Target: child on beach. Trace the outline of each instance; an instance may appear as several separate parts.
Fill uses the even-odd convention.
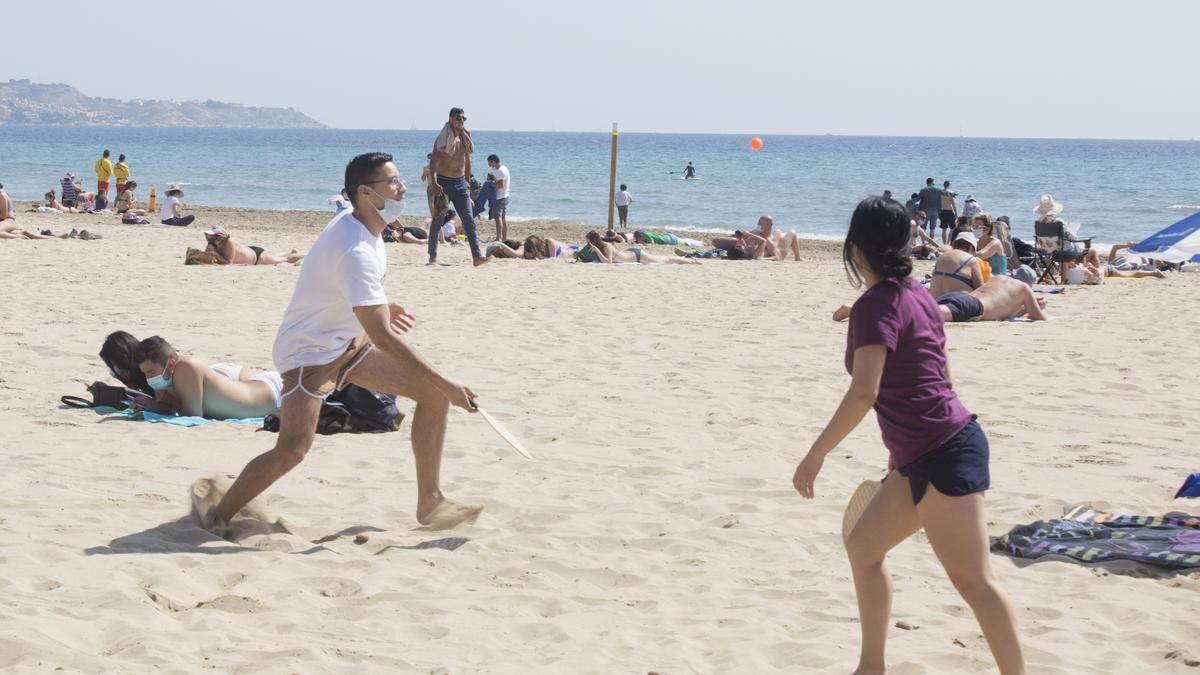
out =
[[[989,487],[989,448],[984,432],[953,391],[949,375],[942,315],[931,295],[911,276],[912,264],[906,248],[911,235],[909,218],[902,205],[872,196],[859,203],[852,217],[842,254],[847,273],[866,289],[850,310],[845,364],[853,380],[833,417],[795,470],[793,484],[806,500],[814,497],[814,483],[826,456],[857,426],[870,408],[875,409],[889,457],[889,474],[845,540],[859,607],[862,643],[857,673],[885,673],[885,649],[893,588],[883,561],[888,551],[923,527],[934,552],[957,590],[974,612],[1001,673],[1024,673],[1024,662],[1013,607],[997,587],[990,567],[983,492]]]

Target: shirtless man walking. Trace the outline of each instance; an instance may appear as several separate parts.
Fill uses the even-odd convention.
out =
[[[190,356],[182,356],[163,338],[154,336],[140,342],[134,352],[134,360],[156,394],[154,399],[137,399],[130,408],[148,410],[162,414],[178,414],[216,419],[236,419],[262,416],[280,409],[282,384],[279,373],[272,371],[255,371],[232,364],[215,364],[210,366]]]
[[[482,254],[478,242],[467,176],[471,173],[470,155],[474,151],[470,131],[465,128],[466,116],[462,109],[455,107],[450,110],[448,119],[435,142],[429,164],[430,181],[428,185],[431,199],[444,194],[451,203],[461,219],[468,240],[475,267],[485,264],[491,260]],[[438,243],[438,238],[430,235],[428,244],[429,264],[436,263]],[[439,213],[431,224],[430,233],[435,232],[442,224]]]
[[[406,190],[390,154],[370,153],[355,157],[345,169],[345,193],[354,208],[340,212],[321,233],[306,258],[275,341],[274,358],[284,383],[280,430],[274,448],[251,461],[214,508],[215,495],[194,485],[192,497],[205,528],[220,532],[239,511],[303,460],[314,440],[320,409],[325,397],[349,383],[415,400],[411,439],[416,468],[417,494],[416,520],[433,529],[443,529],[474,520],[483,508],[449,501],[440,491],[440,469],[449,408],[452,404],[474,413],[474,391],[441,375],[401,336],[411,328],[415,318],[398,304],[388,301],[383,287],[388,255],[380,233],[395,219]]]
[[[285,263],[296,264],[305,257],[294,249],[282,257],[266,253],[262,247],[245,245],[232,239],[228,232],[224,228],[217,226],[205,232],[207,243],[206,250],[212,251],[216,256],[218,264],[227,265],[275,265]]]

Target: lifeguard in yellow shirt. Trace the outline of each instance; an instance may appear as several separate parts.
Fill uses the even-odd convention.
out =
[[[105,149],[100,159],[96,162],[94,167],[97,178],[97,192],[107,194],[109,185],[109,181],[113,174],[113,165],[109,158],[110,154],[109,150]]]
[[[118,163],[114,166],[113,171],[116,181],[116,191],[118,195],[122,194],[125,190],[131,174],[130,168],[125,163],[125,154],[119,154]]]

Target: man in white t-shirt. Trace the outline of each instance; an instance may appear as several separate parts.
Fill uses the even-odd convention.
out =
[[[508,237],[506,212],[509,201],[510,189],[510,171],[502,164],[497,154],[491,154],[487,159],[488,165],[493,171],[495,178],[493,185],[494,191],[492,214],[496,227],[497,241],[504,242]]]
[[[620,188],[615,197],[615,204],[618,210],[620,227],[627,228],[628,210],[629,205],[633,203],[633,199],[627,188],[627,184],[621,184]]]
[[[383,286],[387,260],[381,232],[402,210],[405,187],[390,154],[370,153],[355,157],[345,168],[345,193],[354,208],[340,213],[324,228],[306,258],[276,338],[273,357],[283,382],[283,401],[280,412],[281,424],[275,448],[251,460],[217,505],[212,507],[213,493],[194,491],[193,500],[205,528],[220,532],[243,507],[303,460],[313,441],[323,399],[348,383],[409,398],[416,402],[411,433],[418,492],[416,520],[436,530],[475,520],[482,508],[448,501],[440,491],[440,465],[450,404],[473,412],[474,393],[467,387],[445,378],[401,338],[415,320],[402,306],[387,300]]]

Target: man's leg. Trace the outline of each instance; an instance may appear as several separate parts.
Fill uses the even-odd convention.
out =
[[[415,461],[418,493],[416,516],[418,523],[437,529],[449,528],[464,522],[473,521],[481,511],[482,507],[464,505],[447,499],[440,490],[440,470],[449,406],[449,400],[426,380],[415,378],[394,359],[377,349],[373,349],[347,374],[347,381],[370,390],[406,397],[416,402],[411,428],[411,442]]]
[[[469,188],[464,179],[458,179],[448,186],[443,182],[442,187],[453,204],[465,231],[473,259],[477,265],[489,259],[483,257],[479,246],[474,218],[471,214],[473,206],[469,196]]]
[[[280,431],[273,449],[254,458],[243,470],[218,504],[216,515],[226,524],[244,507],[281,477],[301,462],[312,444],[320,411],[322,400],[308,395],[297,388],[284,398],[280,413]]]
[[[441,237],[442,218],[440,214],[432,215],[427,246],[430,264],[436,262],[438,244]]]

